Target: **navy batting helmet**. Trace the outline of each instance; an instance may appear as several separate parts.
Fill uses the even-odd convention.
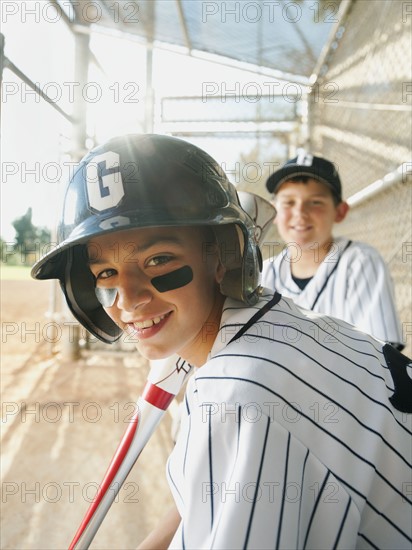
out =
[[[32,277],[39,279],[58,278],[69,307],[76,318],[85,328],[104,342],[111,343],[119,338],[122,331],[108,316],[95,295],[95,280],[87,265],[86,243],[93,237],[125,229],[161,226],[211,226],[221,251],[221,259],[226,271],[221,286],[221,293],[249,304],[257,302],[261,267],[261,259],[252,219],[242,209],[235,189],[214,159],[198,147],[175,137],[156,135],[129,135],[111,140],[89,152],[80,162],[67,186],[58,233],[58,245],[33,266]]]

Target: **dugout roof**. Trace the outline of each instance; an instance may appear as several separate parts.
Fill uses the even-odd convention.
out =
[[[316,70],[330,36],[339,24],[339,12],[340,0],[242,0],[238,1],[204,0],[95,0],[91,1],[51,0],[63,9],[72,25],[83,26],[97,25],[133,35],[145,42],[157,42],[169,44],[187,49],[187,53],[202,52],[221,56],[231,62],[247,63],[271,70],[275,77],[305,83]]]

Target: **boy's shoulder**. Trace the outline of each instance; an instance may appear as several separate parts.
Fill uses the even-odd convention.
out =
[[[251,345],[258,354],[274,354],[285,361],[294,361],[297,353],[300,357],[306,356],[308,361],[324,360],[326,355],[330,361],[332,357],[343,364],[351,357],[357,357],[356,361],[373,368],[378,368],[385,363],[383,352],[384,343],[343,320],[321,313],[306,309],[296,304],[294,300],[283,296],[269,288],[263,288],[259,301],[253,306],[247,306],[229,298],[225,302],[219,333],[212,350],[211,355],[227,352],[229,347],[236,354],[250,353]]]
[[[363,241],[353,240],[343,236],[340,236],[335,238],[328,256],[332,259],[337,259],[344,254],[348,257],[361,257],[365,259],[372,258],[383,261],[381,253],[373,246]],[[279,252],[264,259],[263,264],[263,270],[267,269],[269,265],[272,265],[280,262],[288,257],[288,247],[286,246]]]
[[[337,396],[349,385],[359,386],[366,395],[375,392],[377,400],[393,405],[398,411],[411,412],[409,392],[412,388],[412,382],[407,374],[407,367],[412,361],[389,345],[363,332],[345,321],[323,314],[304,309],[270,289],[263,289],[261,299],[253,306],[248,306],[229,298],[225,302],[220,330],[210,355],[212,372],[217,373],[216,362],[221,361],[222,373],[226,371],[228,361],[232,372],[237,369],[244,374],[250,371],[256,374],[256,369],[264,371],[269,368],[269,379],[273,372],[269,367],[275,364],[294,376],[298,375],[308,383],[313,383],[314,387],[325,384],[325,388]],[[334,381],[331,385],[324,380],[326,374]],[[407,388],[408,398],[405,391],[401,388]],[[207,373],[202,368],[202,375]]]
[[[248,306],[236,300],[229,298],[225,300],[221,321],[220,331],[226,334],[224,341],[226,345],[239,339],[239,333],[245,334],[250,328],[250,333],[263,334],[260,329],[256,329],[256,325],[271,325],[276,332],[288,339],[290,335],[284,335],[293,329],[306,335],[313,341],[314,325],[319,326],[321,331],[329,334],[331,330],[338,335],[345,335],[344,342],[340,341],[343,346],[347,345],[347,341],[352,338],[357,342],[355,346],[363,347],[361,342],[372,348],[377,352],[381,351],[383,343],[369,335],[360,331],[351,324],[326,314],[313,311],[300,306],[292,299],[284,296],[270,288],[262,288],[259,301],[252,306]],[[335,343],[334,338],[329,341]]]
[[[361,241],[345,239],[344,240],[336,239],[335,243],[347,243],[344,248],[340,245],[338,253],[335,253],[335,261],[339,260],[340,268],[344,270],[349,269],[359,270],[363,272],[370,269],[375,270],[377,269],[385,271],[386,267],[385,261],[381,253],[373,246],[365,242]]]
[[[352,253],[358,253],[371,256],[377,257],[381,257],[380,253],[375,247],[368,243],[361,241],[350,239],[346,237],[337,237],[333,242],[342,248],[347,246],[347,250]]]
[[[357,388],[369,403],[369,396],[373,396],[376,402],[403,412],[411,412],[409,393],[412,389],[412,382],[406,373],[411,360],[388,344],[369,335],[342,320],[301,308],[294,301],[264,288],[260,301],[253,306],[246,306],[231,299],[226,300],[220,330],[207,363],[201,370],[201,376],[220,376],[234,378],[248,376],[255,381],[261,378],[262,385],[273,383],[273,370],[276,366],[276,385],[283,388],[303,383],[307,387],[315,388],[327,395],[337,399],[349,388]],[[286,376],[284,387],[280,382],[280,376]]]

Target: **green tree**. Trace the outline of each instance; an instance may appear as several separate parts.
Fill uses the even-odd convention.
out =
[[[15,240],[16,242],[16,247],[21,248],[25,247],[26,245],[30,246],[30,244],[34,243],[36,236],[36,229],[32,222],[32,208],[30,207],[25,214],[21,217],[14,220],[12,224],[16,232]]]
[[[19,253],[21,262],[30,264],[38,258],[43,245],[50,242],[51,236],[50,230],[44,227],[38,227],[32,224],[32,209],[30,206],[26,213],[21,217],[13,221],[12,224],[16,232],[14,249],[16,253]]]

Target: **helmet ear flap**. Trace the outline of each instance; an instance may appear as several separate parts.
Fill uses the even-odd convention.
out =
[[[241,230],[234,224],[220,224],[222,225],[212,226],[212,229],[215,235],[219,250],[220,255],[220,259],[227,272],[241,268],[242,264],[244,245],[244,238]]]
[[[66,251],[66,263],[64,275],[64,280],[60,281],[62,289],[65,295],[69,307],[71,311],[76,318],[88,331],[101,340],[107,343],[113,343],[120,338],[123,331],[114,323],[104,310],[97,298],[95,292],[95,281],[92,273],[88,268],[88,262],[87,249],[85,245],[78,245],[71,248]]]
[[[215,234],[217,243],[219,248],[221,262],[225,269],[225,274],[221,283],[220,287],[222,294],[247,303],[252,304],[256,303],[257,299],[256,291],[258,286],[260,275],[260,267],[258,246],[252,246],[250,242],[250,235],[247,240],[241,228],[238,224],[233,223],[231,224],[223,224],[211,227]],[[259,271],[255,268],[258,267]]]

